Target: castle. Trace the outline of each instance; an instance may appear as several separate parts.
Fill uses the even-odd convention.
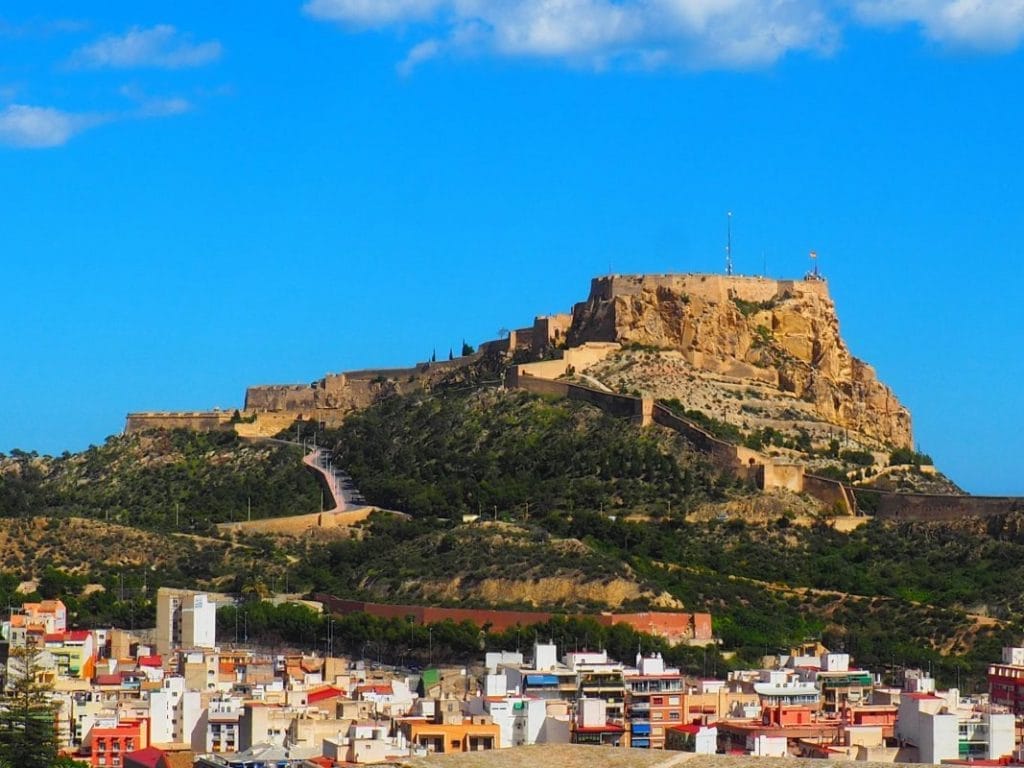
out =
[[[842,433],[881,455],[892,448],[913,446],[910,414],[869,365],[851,355],[840,335],[838,318],[825,281],[813,274],[799,281],[709,274],[607,275],[592,279],[588,299],[574,305],[572,313],[538,316],[530,326],[518,328],[499,339],[484,342],[475,353],[447,361],[419,363],[410,368],[361,370],[330,374],[307,385],[269,385],[248,387],[243,408],[237,411],[134,413],[127,415],[126,433],[158,428],[233,429],[243,436],[276,435],[300,418],[336,427],[351,413],[390,396],[422,390],[483,360],[503,360],[505,387],[583,400],[641,425],[658,424],[681,433],[720,468],[746,478],[764,489],[783,488],[813,496],[829,509],[857,515],[859,498],[850,484],[815,475],[798,460],[756,450],[716,437],[704,426],[666,407],[656,394],[613,389],[587,374],[632,350],[647,350],[639,356],[656,359],[662,370],[683,370],[687,386],[746,388],[767,400],[770,395],[787,406],[782,418],[800,418]],[[874,496],[874,513],[888,517],[949,518],[971,513],[994,514],[1021,507],[1021,500],[866,491]],[[656,374],[643,383],[657,387]]]

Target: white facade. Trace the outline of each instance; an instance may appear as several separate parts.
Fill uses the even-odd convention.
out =
[[[553,669],[558,665],[557,656],[557,647],[553,644],[545,644],[537,643],[534,647],[534,656],[533,667],[538,670],[548,670]]]
[[[704,755],[714,755],[717,751],[717,742],[718,732],[717,727],[702,726],[695,737],[695,746],[694,753]]]
[[[213,649],[216,645],[216,605],[207,594],[161,587],[157,594],[157,650],[160,655],[167,656],[175,648],[194,649]]]
[[[788,753],[787,737],[782,736],[775,737],[763,735],[759,735],[755,737],[748,737],[748,751],[752,756],[763,757],[786,757]]]
[[[162,744],[182,741],[180,707],[184,691],[184,679],[180,677],[172,677],[164,680],[160,690],[149,694],[150,741],[156,744]]]
[[[485,656],[485,663],[488,673],[492,674],[496,673],[500,665],[519,666],[524,666],[523,654],[518,652],[501,651],[499,652],[488,652]]]
[[[508,677],[504,674],[486,674],[484,681],[484,695],[490,697],[505,697],[508,693]]]
[[[849,671],[849,665],[850,659],[849,654],[841,653],[827,653],[822,655],[821,660],[821,670],[828,672],[844,672]]]
[[[479,697],[471,701],[469,708],[471,714],[489,714],[494,724],[500,727],[500,744],[502,748],[546,743],[545,735],[547,716],[547,704],[543,700],[511,696],[496,700]]]
[[[959,742],[958,731],[959,719],[956,714],[942,712],[934,714],[928,713],[921,713],[919,717],[918,746],[919,761],[923,763],[939,763],[944,760],[959,759]]]
[[[1002,650],[1002,663],[1005,664],[1017,666],[1024,666],[1024,647],[1004,647]]]

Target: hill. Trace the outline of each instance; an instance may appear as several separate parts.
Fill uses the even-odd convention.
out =
[[[301,451],[297,446],[243,440],[231,432],[199,432],[181,429],[109,437],[103,445],[93,446],[80,453],[51,457],[16,451],[9,456],[0,455],[0,517],[71,516],[118,522],[145,530],[207,533],[219,522],[305,513],[319,510],[320,490],[316,479],[300,465]]]

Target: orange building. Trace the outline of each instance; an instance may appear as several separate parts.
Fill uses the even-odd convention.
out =
[[[483,717],[466,718],[461,724],[448,724],[417,720],[407,720],[402,722],[401,726],[410,743],[426,748],[428,752],[448,753],[492,750],[500,747],[500,727],[492,722],[482,722]]]
[[[492,750],[500,747],[500,726],[494,724],[490,717],[485,715],[462,716],[460,701],[454,699],[439,699],[434,701],[434,718],[407,718],[399,721],[399,726],[408,741],[431,752],[444,754]]]
[[[129,720],[125,719],[114,725],[105,726],[98,724],[89,731],[88,745],[90,752],[90,765],[94,767],[115,768],[123,765],[125,756],[129,753],[142,750],[149,746],[148,731],[148,722],[144,720]]]

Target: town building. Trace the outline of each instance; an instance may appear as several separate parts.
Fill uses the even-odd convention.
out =
[[[666,667],[662,657],[659,653],[648,656],[637,654],[635,670],[624,670],[624,681],[626,692],[626,713],[629,725],[631,747],[661,749],[665,746],[666,728],[684,723],[684,681],[679,669]]]
[[[157,616],[156,639],[157,654],[168,657],[176,648],[195,649],[214,649],[216,642],[216,605],[206,593],[160,587],[157,593]]]

